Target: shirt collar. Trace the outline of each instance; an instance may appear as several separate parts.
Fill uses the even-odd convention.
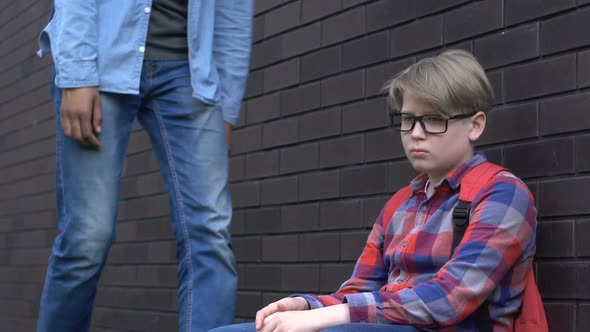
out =
[[[450,173],[439,183],[434,186],[437,188],[446,182],[452,190],[457,190],[463,178],[471,169],[487,160],[483,152],[477,152],[468,160],[462,164]],[[428,175],[425,173],[421,173],[415,178],[410,182],[410,186],[415,193],[424,192],[425,185],[428,180]]]

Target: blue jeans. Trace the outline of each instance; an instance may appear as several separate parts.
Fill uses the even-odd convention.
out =
[[[347,324],[331,327],[321,330],[321,332],[416,332],[421,331],[414,327],[409,325],[388,325],[380,324],[358,323],[350,323],[352,324]],[[236,324],[213,329],[209,332],[256,332],[255,325],[254,323],[244,323],[242,324]]]
[[[88,149],[64,135],[60,122],[61,91],[54,87],[53,92],[57,114],[57,157],[56,186],[59,234],[53,246],[40,305],[38,332],[73,332],[88,331],[99,277],[114,239],[118,207],[120,179],[133,122],[136,117],[148,133],[169,193],[170,214],[177,250],[179,289],[179,331],[206,331],[211,328],[228,324],[233,321],[237,287],[237,273],[230,241],[231,199],[229,190],[227,147],[221,110],[192,98],[188,61],[151,61],[143,64],[139,95],[101,93],[103,115],[102,132],[99,137],[103,147],[99,150]]]

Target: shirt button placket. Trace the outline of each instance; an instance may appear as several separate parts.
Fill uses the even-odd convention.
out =
[[[150,14],[151,12],[151,7],[145,7],[143,11],[144,11],[145,14]],[[138,50],[140,53],[144,53],[145,51],[145,46],[140,46],[138,49]]]
[[[415,225],[417,226],[421,224],[422,223],[423,215],[426,210],[427,206],[422,203],[418,210],[416,214]]]

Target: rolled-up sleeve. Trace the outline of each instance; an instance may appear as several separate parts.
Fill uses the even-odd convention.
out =
[[[48,27],[42,34],[41,39],[49,42],[56,70],[56,85],[62,88],[69,88],[93,86],[98,86],[99,82],[97,67],[97,12],[96,1],[56,0],[53,17]]]

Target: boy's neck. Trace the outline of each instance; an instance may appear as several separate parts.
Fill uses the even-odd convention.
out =
[[[450,174],[454,171],[460,166],[470,160],[475,154],[475,150],[472,150],[468,157],[466,157],[459,163],[453,168],[444,174],[440,175],[441,174],[434,174],[430,173],[428,174],[428,178],[429,184],[426,189],[429,196],[434,192],[434,188]]]

